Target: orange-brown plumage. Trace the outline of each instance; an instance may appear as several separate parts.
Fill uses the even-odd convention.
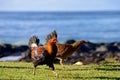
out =
[[[36,67],[39,65],[47,64],[45,65],[49,66],[49,67],[53,72],[54,70],[54,68],[53,61],[56,56],[57,52],[57,48],[56,44],[57,40],[57,36],[53,36],[52,34],[48,34],[53,37],[50,38],[47,36],[47,40],[49,38],[49,39],[46,44],[47,45],[42,46],[36,45],[38,44],[36,40],[37,40],[37,37],[35,36],[31,37],[29,41],[29,45],[31,50],[31,56],[33,61],[34,67],[34,75],[35,73]],[[56,31],[52,32],[53,33]]]
[[[60,64],[63,66],[62,60],[67,58],[73,54],[78,48],[79,46],[85,43],[85,41],[83,40],[76,42],[72,44],[58,44],[60,43],[56,44],[58,49],[58,51],[56,55],[57,58],[60,59]]]
[[[62,60],[67,58],[73,54],[79,47],[81,45],[87,42],[83,40],[76,42],[72,44],[64,44],[56,43],[57,49],[58,50],[56,56],[59,60],[60,58],[60,63],[63,67]],[[56,36],[57,36],[57,33],[56,32],[51,34],[54,36],[48,35],[49,38],[47,39],[46,39],[48,43],[48,40],[51,39],[51,37]]]
[[[44,47],[44,49],[48,51],[49,54],[55,57],[57,52],[57,45],[56,47],[57,38],[53,38],[51,39],[50,39]]]
[[[56,55],[56,57],[58,57],[64,59],[68,57],[74,53],[78,48],[79,46],[85,43],[85,41],[83,40],[76,42],[72,44],[58,44],[60,43],[56,44],[58,49],[58,51]]]
[[[56,56],[57,47],[56,49],[57,45],[56,47],[57,38],[53,38],[49,40],[46,45],[42,46],[31,47],[31,55],[32,59],[35,59],[34,55],[35,56],[34,52],[36,51],[38,55],[38,56],[42,54],[42,51],[46,50],[48,53],[49,54],[52,56]]]

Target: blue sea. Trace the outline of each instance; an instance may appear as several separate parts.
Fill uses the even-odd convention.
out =
[[[93,42],[120,42],[120,12],[118,11],[115,12],[111,11],[105,11],[103,12],[0,12],[0,43],[4,43],[19,44],[28,44],[28,41],[30,37],[34,35],[38,36],[42,44],[43,43],[44,45],[46,35],[53,31],[54,30],[56,30],[58,34],[58,41],[62,43],[69,39],[73,39],[77,41],[81,40],[85,40]]]

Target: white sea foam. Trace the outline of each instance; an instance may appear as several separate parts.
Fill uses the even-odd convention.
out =
[[[0,58],[0,61],[17,61],[21,59],[23,57],[21,56],[6,56],[8,57],[4,57]]]

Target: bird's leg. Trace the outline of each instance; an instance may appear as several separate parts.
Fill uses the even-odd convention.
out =
[[[33,75],[35,75],[37,65],[36,67],[34,64]]]
[[[34,67],[33,71],[33,75],[35,75],[36,67]]]
[[[63,59],[59,58],[60,60],[60,65],[64,68],[65,68],[63,64]]]
[[[54,70],[52,71],[55,75],[55,77],[59,77],[58,72],[57,74]]]
[[[50,70],[52,70],[52,71],[55,75],[56,77],[60,77],[59,76],[54,70],[54,65],[52,64],[50,65],[49,66]]]

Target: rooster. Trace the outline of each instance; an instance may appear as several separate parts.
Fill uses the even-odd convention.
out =
[[[56,57],[60,60],[60,65],[61,63],[62,67],[64,67],[62,62],[64,58],[65,59],[68,58],[70,56],[78,49],[80,45],[84,44],[86,42],[83,40],[76,42],[72,44],[62,44],[58,43],[56,44],[58,49],[58,53],[57,51]]]
[[[45,45],[43,46],[39,46],[39,40],[36,36],[32,36],[29,40],[29,46],[31,50],[31,56],[34,66],[33,74],[35,75],[36,67],[39,65],[47,64],[45,65],[49,66],[49,68],[57,75],[55,76],[59,75],[54,71],[54,67],[53,63],[54,59],[56,56],[57,52],[57,48],[56,44],[57,40],[57,35],[55,35],[53,34],[57,32],[55,31],[54,31],[50,34],[48,34],[50,35],[46,37],[49,38],[49,39]],[[51,36],[53,37],[50,37]]]
[[[57,48],[58,50],[56,56],[56,58],[60,60],[60,65],[61,63],[62,67],[64,67],[62,62],[63,60],[64,59],[65,59],[72,55],[79,47],[81,45],[87,42],[83,40],[80,41],[76,42],[72,44],[64,44],[56,43]],[[57,35],[57,33],[53,33],[52,35]],[[46,42],[48,42],[49,38],[48,39],[47,37]],[[51,35],[50,37],[52,37]]]

